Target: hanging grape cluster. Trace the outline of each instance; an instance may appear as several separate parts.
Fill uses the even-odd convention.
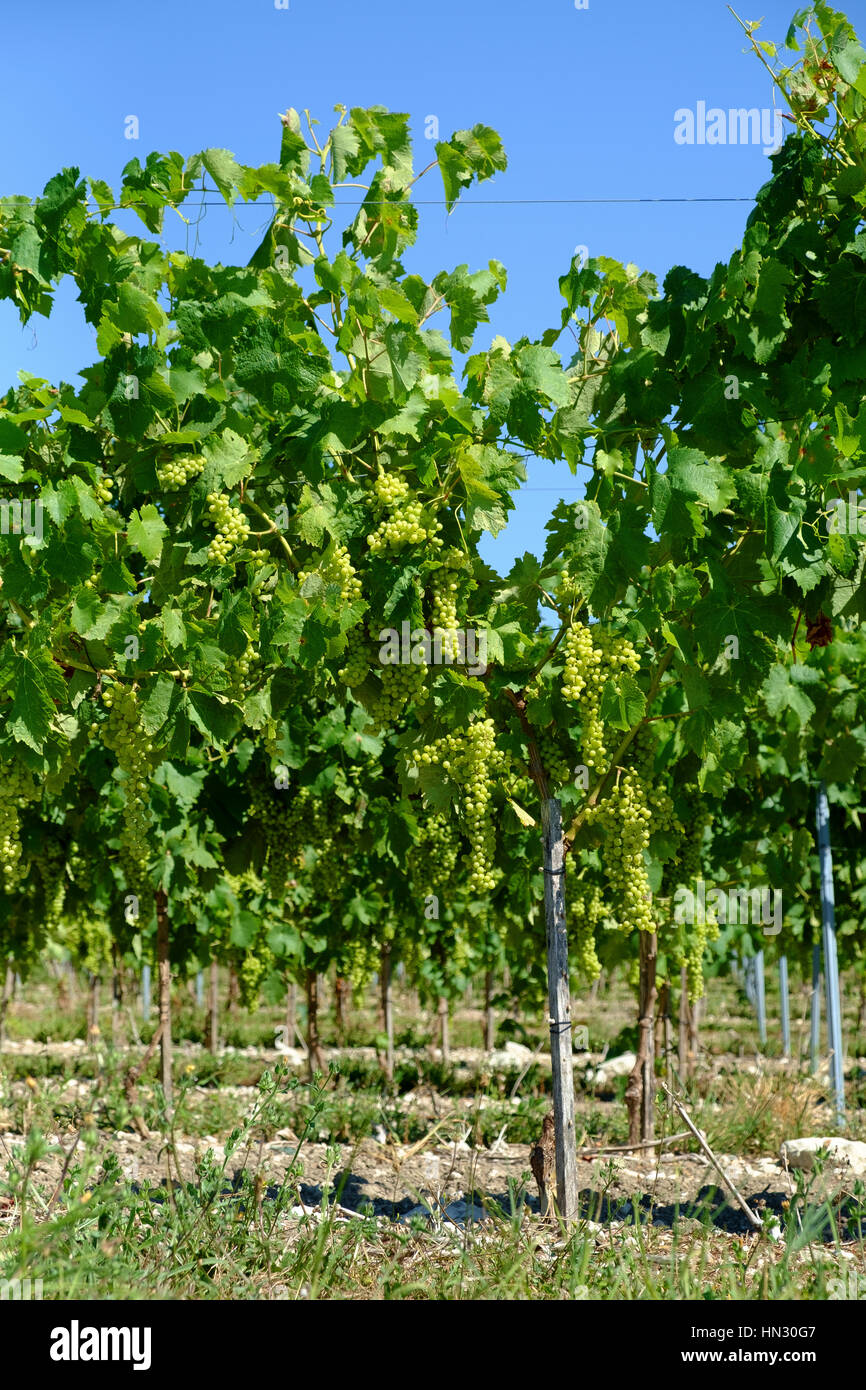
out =
[[[536,742],[541,762],[547,776],[551,789],[563,787],[570,781],[571,771],[568,759],[558,745],[554,731],[550,728],[541,731],[536,734]]]
[[[0,783],[0,877],[4,891],[10,893],[14,891],[22,850],[20,835],[20,811],[22,803],[35,799],[38,795],[37,787],[30,773],[17,762],[6,764]]]
[[[493,869],[496,839],[493,818],[492,796],[495,779],[507,769],[507,758],[496,746],[494,723],[491,719],[482,719],[470,724],[464,729],[441,736],[428,742],[417,754],[417,762],[424,766],[439,766],[460,788],[459,809],[462,827],[470,845],[465,861],[468,873],[467,886],[469,891],[481,893],[492,890],[497,881]]]
[[[587,822],[600,832],[602,841],[601,856],[610,891],[610,902],[623,930],[655,930],[651,901],[651,892],[644,856],[649,844],[651,815],[643,783],[634,770],[629,769],[619,775],[616,783],[607,796],[587,811]]]
[[[260,656],[253,643],[248,641],[245,651],[241,655],[232,658],[227,662],[226,671],[230,683],[229,692],[235,700],[240,700],[244,697],[251,672],[257,667],[260,661]]]
[[[640,658],[629,639],[608,632],[600,627],[592,628],[576,622],[569,630],[563,643],[565,660],[563,676],[562,695],[570,703],[579,703],[582,730],[581,751],[585,765],[599,774],[607,768],[608,752],[600,709],[602,689],[609,680],[618,689],[624,673],[634,677],[640,668]]]
[[[66,853],[60,846],[45,840],[37,853],[33,857],[32,866],[38,878],[41,889],[41,926],[50,934],[60,928],[68,881],[65,869]]]
[[[307,571],[303,570],[298,573],[298,582],[299,588],[313,572],[327,585],[335,585],[339,590],[340,600],[344,603],[354,602],[362,598],[362,583],[352,563],[348,549],[343,545],[337,544],[329,558],[315,571]]]
[[[418,843],[409,851],[408,862],[413,899],[420,904],[431,893],[438,894],[452,884],[460,852],[460,838],[459,829],[453,818],[441,812],[433,812],[423,817],[420,823]]]
[[[429,523],[425,520],[423,505],[419,502],[406,501],[409,495],[408,485],[397,473],[388,474],[380,470],[374,483],[374,491],[380,504],[388,513],[380,522],[376,530],[367,536],[367,543],[371,552],[375,554],[387,551],[397,551],[411,544],[420,544],[430,540],[436,545],[442,545],[436,538],[441,530],[440,522]]]
[[[343,667],[338,670],[338,677],[347,686],[353,689],[363,684],[369,674],[373,657],[373,648],[363,627],[356,627],[348,633]]]
[[[264,923],[254,940],[245,951],[238,972],[239,994],[242,1006],[251,1010],[256,1005],[262,984],[275,964],[275,958],[267,943],[268,928]]]
[[[160,485],[166,492],[181,489],[202,473],[205,463],[204,457],[191,454],[176,455],[157,466],[157,477]]]
[[[422,695],[429,668],[422,662],[383,662],[380,650],[369,639],[362,626],[348,633],[344,664],[338,671],[338,678],[362,700],[375,725],[381,728],[394,723],[408,704]],[[362,694],[356,694],[370,676],[372,669],[379,679],[369,682]]]
[[[260,824],[266,847],[265,875],[269,893],[276,898],[282,898],[300,863],[305,846],[322,842],[329,833],[325,809],[321,800],[307,787],[280,790],[256,780],[252,785],[250,813]]]
[[[427,667],[423,664],[405,663],[382,664],[379,670],[380,688],[371,694],[366,702],[366,706],[376,726],[382,727],[394,723],[408,704],[417,699],[423,691],[427,675]]]
[[[438,634],[442,635],[443,654],[455,661],[459,652],[456,633],[458,628],[458,597],[460,586],[458,573],[465,568],[466,556],[457,548],[451,548],[444,553],[442,566],[434,572],[430,580],[431,600],[431,620],[434,637]]]
[[[231,505],[228,495],[224,493],[209,493],[208,498],[208,509],[210,517],[217,529],[217,533],[209,545],[208,554],[209,560],[215,563],[227,563],[234,549],[244,543],[249,535],[249,527],[241,511]]]
[[[379,956],[380,948],[373,935],[367,935],[362,938],[356,937],[349,940],[342,946],[340,956],[340,974],[348,980],[353,990],[360,991],[367,987],[373,975],[378,971],[380,964]]]
[[[96,498],[104,505],[108,504],[112,501],[113,493],[113,487],[111,482],[105,474],[101,474],[97,480],[95,487]]]
[[[586,982],[593,982],[600,973],[601,968],[596,951],[596,935],[598,927],[606,916],[600,886],[578,879],[569,890],[569,908],[574,927],[574,951],[578,970]]]
[[[103,689],[102,698],[108,716],[102,726],[92,726],[92,733],[100,732],[105,746],[114,754],[121,772],[124,795],[123,819],[120,840],[120,863],[125,883],[132,892],[142,895],[147,886],[146,869],[150,856],[149,831],[151,823],[149,800],[153,746],[144,729],[137,693],[134,688],[110,684]]]
[[[589,626],[579,622],[573,624],[568,630],[563,642],[564,668],[562,682],[562,697],[570,702],[577,702],[587,687],[597,681],[601,663],[601,652],[595,647]]]

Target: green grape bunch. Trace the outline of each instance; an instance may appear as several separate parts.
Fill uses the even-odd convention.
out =
[[[282,899],[307,846],[324,840],[329,832],[325,806],[307,787],[277,791],[265,782],[255,780],[252,785],[250,796],[250,814],[260,825],[266,848],[265,879],[271,897]]]
[[[176,491],[185,487],[203,472],[205,461],[204,457],[191,454],[176,455],[157,466],[157,478],[160,485],[165,491]]]
[[[375,531],[366,536],[370,553],[377,554],[389,551],[398,551],[409,545],[420,545],[430,541],[437,548],[443,545],[437,534],[442,530],[440,522],[430,523],[425,516],[423,504],[417,501],[409,501],[410,491],[407,483],[398,473],[386,473],[380,468],[374,483],[374,491],[379,504],[387,513]]]
[[[457,784],[460,794],[458,805],[462,828],[469,843],[469,850],[465,858],[468,891],[482,893],[492,891],[498,880],[494,868],[496,837],[493,798],[495,780],[508,769],[508,757],[496,747],[495,728],[492,718],[471,722],[467,727],[430,740],[415,756],[419,765],[429,767],[438,766]]]
[[[65,850],[45,840],[37,854],[33,856],[31,871],[34,870],[40,882],[42,893],[42,926],[49,935],[55,934],[61,925],[63,908],[68,884]]]
[[[0,783],[0,881],[5,892],[10,893],[15,890],[18,869],[22,855],[20,809],[25,802],[37,799],[40,791],[31,775],[18,761],[6,764]]]
[[[596,937],[598,926],[606,916],[601,891],[598,885],[588,883],[584,880],[576,880],[569,893],[571,915],[574,931],[574,947],[577,969],[585,982],[590,983],[597,979],[601,969],[596,950]]]
[[[361,686],[368,676],[374,659],[373,648],[362,626],[348,632],[344,664],[338,671],[338,678],[351,689]]]
[[[248,641],[245,651],[239,656],[228,661],[227,666],[227,673],[230,683],[230,694],[237,700],[242,699],[246,691],[251,673],[260,664],[260,656],[254,645]]]
[[[420,545],[428,541],[441,546],[441,540],[436,539],[442,523],[436,522],[430,523],[425,520],[423,505],[419,501],[405,504],[398,515],[393,515],[383,519],[376,531],[367,536],[367,543],[371,552],[375,554],[391,551],[398,551],[408,545]]]
[[[228,563],[234,549],[244,544],[249,535],[249,526],[240,510],[232,506],[227,493],[208,493],[208,509],[210,517],[218,531],[208,547],[208,560],[218,564]]]
[[[364,705],[376,727],[381,729],[394,723],[408,705],[422,696],[428,676],[428,669],[424,663],[383,662],[378,649],[362,626],[349,632],[343,666],[337,671],[338,679],[352,690],[356,698]]]
[[[459,829],[453,818],[441,812],[433,812],[423,818],[419,826],[419,839],[407,856],[413,899],[420,903],[431,893],[441,893],[452,884],[460,853],[461,839]]]
[[[588,811],[587,821],[600,831],[602,842],[602,860],[609,887],[611,905],[623,930],[655,930],[651,892],[644,854],[649,845],[651,812],[647,803],[646,788],[634,769],[629,769],[621,774],[609,795]]]
[[[587,688],[597,682],[601,665],[601,653],[594,645],[591,631],[587,625],[576,623],[571,626],[566,634],[563,644],[564,665],[562,691],[563,698],[570,702],[577,702]]]
[[[427,675],[426,665],[411,663],[393,663],[378,666],[380,687],[368,696],[365,704],[376,726],[382,728],[394,723],[409,704],[419,698],[423,692]]]
[[[98,501],[104,505],[109,504],[112,500],[114,491],[111,482],[105,474],[101,474],[95,485],[95,493]]]
[[[304,582],[312,573],[316,573],[325,584],[334,585],[338,588],[341,602],[346,603],[357,602],[362,596],[362,583],[352,563],[348,549],[343,544],[337,544],[329,558],[315,571],[302,570],[298,574],[298,587],[302,586]]]
[[[569,628],[563,643],[565,661],[561,693],[566,702],[578,705],[581,722],[581,758],[589,769],[599,773],[606,769],[610,757],[600,712],[601,693],[608,680],[623,694],[622,680],[624,676],[634,677],[640,668],[640,659],[632,643],[625,637],[611,633],[597,625],[593,628],[577,622]]]

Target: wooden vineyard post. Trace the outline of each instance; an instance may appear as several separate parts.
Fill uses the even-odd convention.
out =
[[[308,970],[306,977],[306,991],[308,1018],[307,1026],[308,1030],[307,1042],[308,1054],[308,1063],[310,1080],[316,1071],[324,1073],[326,1069],[319,1038],[318,1013],[319,1000],[318,991],[319,975],[313,970]]]
[[[124,997],[122,964],[120,963],[116,946],[112,946],[113,963],[112,978],[112,1001],[111,1024],[112,1046],[117,1047],[119,1039],[119,1028]]]
[[[87,1039],[88,1045],[93,1044],[99,1035],[99,1006],[100,978],[98,974],[91,973],[87,1010]]]
[[[239,997],[239,981],[237,973],[233,966],[229,966],[228,981],[227,1006],[227,1016],[231,1019],[235,1018],[237,1011],[237,1005]]]
[[[218,965],[216,961],[212,959],[209,970],[207,1031],[207,1048],[213,1055],[218,1051],[219,1019],[218,1011],[219,1003],[219,984]]]
[[[12,995],[14,980],[14,973],[10,963],[6,969],[2,994],[0,997],[0,1047],[3,1043],[5,1038],[5,1024],[7,1011]]]
[[[171,1107],[173,1100],[171,1015],[171,980],[169,946],[169,922],[165,890],[159,888],[156,895],[157,938],[158,1000],[160,1036],[160,1078],[167,1107]]]
[[[684,1083],[688,1075],[689,1007],[687,969],[684,965],[680,973],[680,986],[678,1028],[678,1065],[680,1084]]]
[[[655,1076],[654,1071],[654,1017],[656,998],[656,978],[657,938],[655,933],[642,930],[639,933],[640,969],[638,1050],[634,1067],[630,1075],[625,1094],[629,1120],[629,1145],[650,1140],[654,1137]]]
[[[143,1022],[149,1022],[151,1013],[151,966],[146,963],[142,965],[141,976],[141,1010]]]
[[[437,1013],[439,1028],[441,1059],[444,1065],[450,1064],[451,1059],[450,1046],[449,1017],[449,1008],[447,996],[438,996]]]
[[[486,1052],[490,1052],[494,1049],[495,1041],[495,1012],[492,1005],[493,987],[493,972],[488,970],[485,974],[485,983],[484,987],[485,1007],[484,1047]]]
[[[673,1080],[672,1046],[671,1037],[672,1030],[671,1021],[671,991],[670,982],[666,980],[663,992],[664,1003],[660,1011],[662,1019],[662,1045],[666,1079],[669,1088]]]
[[[300,1032],[297,1021],[297,985],[295,980],[286,976],[286,983],[285,1041],[288,1047],[294,1047],[296,1038],[300,1038],[306,1050],[306,1042]]]
[[[578,1183],[574,1113],[573,1057],[567,928],[565,906],[565,853],[559,802],[554,798],[546,798],[542,803],[544,867],[544,889],[547,956],[549,1020],[550,1031],[558,1214],[564,1222],[572,1222],[578,1218]]]
[[[694,1071],[698,1058],[700,1045],[699,1032],[699,1026],[703,1003],[703,999],[696,999],[693,1005],[689,1004],[689,1027],[688,1031],[689,1065],[690,1073]]]
[[[665,981],[659,990],[655,1024],[655,1043],[656,1055],[661,1055],[664,1062],[666,1078],[670,1086],[671,1080],[670,1039],[670,986],[669,981]]]
[[[381,947],[380,966],[381,1009],[386,1045],[384,1072],[389,1083],[393,1080],[394,1068],[394,1023],[391,948],[390,943],[386,943]]]
[[[346,1018],[346,1005],[349,988],[348,981],[338,973],[335,978],[334,997],[335,1029],[338,1041],[342,1044],[345,1040]]]

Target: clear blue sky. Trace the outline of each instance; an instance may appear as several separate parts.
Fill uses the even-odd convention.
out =
[[[559,318],[558,282],[577,244],[663,274],[680,262],[705,274],[734,249],[751,204],[551,204],[543,199],[753,196],[770,169],[761,145],[679,145],[673,139],[675,110],[684,107],[772,107],[773,87],[723,0],[590,0],[586,10],[560,0],[289,0],[289,9],[277,9],[273,0],[151,0],[136,6],[94,0],[9,7],[2,22],[6,60],[0,98],[0,195],[37,193],[59,167],[73,165],[116,186],[124,163],[153,149],[191,153],[209,146],[224,146],[249,165],[277,159],[281,110],[309,108],[328,129],[335,104],[384,106],[411,113],[418,168],[425,162],[424,118],[438,115],[442,135],[481,121],[498,129],[506,145],[510,167],[449,217],[437,206],[423,208],[419,243],[406,262],[421,273],[498,258],[509,270],[508,290],[478,334],[480,347],[495,333],[535,336]],[[19,367],[51,379],[70,379],[96,355],[93,339],[67,286],[53,314],[22,329],[10,305],[0,305],[0,389],[10,383]],[[560,495],[579,496],[581,490],[567,469],[534,462],[508,531],[485,549],[500,570],[525,549],[541,552],[544,521]],[[244,264],[260,240],[263,213],[242,206],[235,212],[209,207],[198,232],[201,255]],[[743,19],[764,18],[761,37],[783,41],[797,0],[741,0],[733,5]],[[862,37],[866,31],[866,0],[839,0]],[[436,171],[418,186],[418,198],[442,196]],[[168,244],[187,246],[187,231],[175,220],[167,225]],[[126,116],[139,117],[140,140],[124,138]]]

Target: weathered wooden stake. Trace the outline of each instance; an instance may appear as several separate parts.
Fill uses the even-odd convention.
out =
[[[6,968],[3,990],[0,999],[0,1047],[3,1043],[5,1038],[5,1021],[9,1003],[12,997],[14,982],[14,972],[10,963]]]
[[[493,971],[488,970],[485,974],[485,983],[484,987],[485,999],[485,1013],[484,1046],[487,1052],[493,1051],[495,1043],[495,1028],[496,1024],[495,1013],[492,1002],[494,983]]]
[[[386,942],[381,948],[379,977],[381,996],[381,1009],[386,1045],[384,1070],[386,1078],[389,1082],[393,1080],[394,1068],[394,1028],[391,944]]]
[[[112,951],[113,964],[112,977],[112,1001],[111,1024],[112,1046],[117,1047],[119,1043],[121,1014],[123,1003],[123,969],[116,946],[113,944]]]
[[[319,1038],[318,1015],[319,1000],[318,989],[319,980],[317,973],[313,970],[308,970],[306,976],[307,1026],[308,1065],[310,1080],[316,1071],[326,1073],[326,1067]]]
[[[349,990],[348,981],[338,973],[335,978],[334,999],[335,1027],[337,1038],[340,1043],[344,1041],[346,1025],[346,1006]]]
[[[449,1020],[449,1006],[447,997],[441,995],[438,1000],[437,1013],[438,1017],[440,1038],[441,1059],[444,1064],[451,1064]]]
[[[169,921],[167,909],[167,896],[161,887],[156,893],[158,993],[159,1025],[161,1029],[160,1044],[160,1075],[166,1106],[170,1108],[173,1102],[171,1013],[171,983]]]
[[[654,1017],[656,997],[657,934],[641,930],[639,934],[640,966],[638,1045],[635,1065],[630,1075],[625,1094],[629,1120],[629,1142],[633,1143],[654,1138],[655,1094],[654,1049]]]
[[[208,1051],[214,1054],[218,1051],[219,1029],[219,982],[218,965],[216,961],[212,960],[209,967],[207,1025],[206,1031]]]
[[[689,1007],[687,969],[683,965],[680,975],[679,1013],[678,1020],[678,1065],[680,1085],[686,1081],[688,1074]]]
[[[100,976],[91,972],[87,1012],[87,1041],[90,1046],[95,1042],[99,1034],[99,1010]]]
[[[553,797],[542,802],[544,879],[549,1015],[556,1156],[557,1204],[560,1217],[567,1223],[578,1219],[578,1183],[574,1113],[574,1091],[568,945],[565,903],[565,852],[559,802]]]
[[[234,1019],[236,1015],[240,992],[239,981],[238,975],[233,966],[229,966],[228,975],[228,985],[226,1010],[228,1018]]]
[[[701,1015],[703,1007],[703,998],[695,1000],[693,1005],[689,1005],[689,1069],[692,1073],[696,1066],[699,1054],[700,1046],[699,1028]]]
[[[141,1007],[142,1019],[145,1023],[150,1021],[151,1007],[151,966],[146,963],[142,965],[141,976]]]

